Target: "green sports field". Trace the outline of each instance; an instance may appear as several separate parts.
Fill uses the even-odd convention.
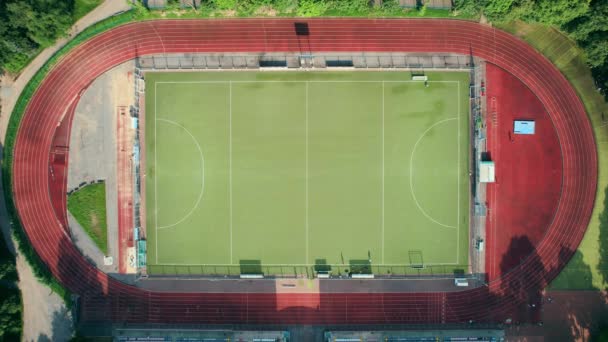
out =
[[[348,265],[398,266],[468,265],[469,215],[469,147],[468,72],[427,73],[430,83],[412,81],[410,72],[335,71],[313,72],[228,72],[146,73],[145,125],[147,262],[149,274],[188,273],[232,273],[244,265],[328,268],[346,270]]]

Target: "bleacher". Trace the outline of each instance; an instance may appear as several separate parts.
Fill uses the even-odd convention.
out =
[[[491,342],[504,342],[504,330],[412,330],[410,331],[328,331],[324,333],[325,342],[416,342],[459,342],[468,341]]]
[[[241,331],[227,330],[182,329],[145,329],[129,328],[127,329],[116,329],[113,333],[113,340],[121,342],[287,342],[291,339],[288,331],[253,331],[245,330]]]

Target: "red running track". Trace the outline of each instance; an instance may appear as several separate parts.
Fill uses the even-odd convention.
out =
[[[583,106],[568,82],[551,63],[525,43],[502,31],[470,22],[451,20],[330,19],[308,20],[310,34],[304,43],[294,32],[294,19],[231,20],[169,20],[142,22],[125,25],[99,35],[77,47],[54,67],[30,101],[22,120],[15,146],[13,191],[20,218],[33,246],[59,280],[82,298],[82,319],[89,322],[100,321],[208,323],[313,323],[332,324],[431,323],[475,321],[501,321],[512,316],[516,320],[530,319],[530,313],[521,309],[523,303],[536,300],[539,291],[556,276],[582,239],[592,211],[597,183],[597,158],[593,134]],[[518,78],[536,94],[553,121],[560,143],[563,161],[563,178],[561,196],[555,216],[541,241],[537,244],[534,256],[526,258],[517,267],[483,287],[462,292],[446,293],[271,294],[169,293],[150,292],[118,282],[90,265],[66,237],[57,221],[48,192],[48,154],[57,122],[74,97],[94,79],[113,66],[140,55],[169,52],[298,52],[303,44],[309,52],[368,51],[472,53],[508,71]]]
[[[488,279],[492,280],[516,266],[541,241],[555,214],[560,197],[562,174],[562,158],[558,136],[550,117],[537,97],[518,79],[504,70],[492,64],[486,64],[486,80],[488,109],[487,124],[487,146],[492,159],[496,162],[496,182],[487,185],[488,211],[486,229],[486,270]],[[535,135],[514,135],[513,130],[513,121],[518,119],[535,120]]]

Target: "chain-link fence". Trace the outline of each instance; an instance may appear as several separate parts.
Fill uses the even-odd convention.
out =
[[[257,275],[267,277],[292,278],[304,278],[323,277],[349,277],[355,275],[372,275],[376,277],[467,277],[470,269],[471,265],[382,265],[358,264],[332,265],[277,265],[249,264],[247,265],[147,265],[147,273],[151,276],[165,276],[186,277],[190,276],[205,277],[239,277],[243,275]]]

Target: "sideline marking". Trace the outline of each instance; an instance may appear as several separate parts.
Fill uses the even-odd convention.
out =
[[[460,261],[459,260],[459,248],[460,242],[459,238],[460,232],[460,227],[459,223],[460,215],[460,180],[461,174],[460,163],[460,159],[461,151],[460,153],[461,133],[461,112],[460,105],[461,107],[460,92],[460,81],[457,84],[458,93],[457,91],[458,115],[458,119],[457,126],[458,124],[457,147],[457,207],[457,224],[456,222],[457,230],[456,247],[457,251],[457,255],[456,262]]]
[[[188,218],[198,207],[203,197],[204,191],[205,180],[204,173],[205,162],[204,161],[204,155],[200,146],[197,140],[194,136],[190,131],[180,124],[174,121],[162,118],[156,118],[155,120],[158,122],[165,122],[179,127],[185,130],[187,134],[191,137],[195,144],[198,150],[201,161],[201,188],[199,192],[199,195],[195,204],[188,213],[175,223],[169,225],[161,226],[157,226],[156,230],[171,228],[179,224]]]
[[[421,81],[403,80],[309,80],[307,81],[293,80],[229,80],[217,80],[213,81],[160,81],[155,83],[164,84],[203,84],[210,83],[208,84],[219,83],[266,83],[422,83]],[[434,81],[426,81],[429,83],[459,83],[459,81],[445,81],[438,80]]]
[[[382,85],[382,189],[381,193],[382,199],[381,198],[382,206],[382,211],[381,234],[381,244],[382,264],[384,264],[385,258],[385,83],[383,80]]]
[[[305,134],[306,138],[305,145],[305,173],[306,185],[305,198],[306,196],[305,211],[306,216],[305,219],[305,263],[308,263],[309,257],[309,183],[308,185],[309,177],[309,172],[308,168],[309,158],[308,133],[308,114],[309,109],[308,105],[309,91],[309,82],[306,82],[305,93],[306,93],[305,102]]]
[[[403,80],[374,80],[364,81],[352,80],[318,81],[299,81],[278,80],[274,81],[163,81],[155,82],[155,121],[156,119],[156,96],[157,84],[193,84],[198,83],[203,84],[207,83],[214,84],[229,84],[229,157],[230,175],[229,179],[230,197],[230,260],[231,264],[223,264],[229,266],[238,266],[233,263],[233,243],[232,172],[232,83],[306,83],[306,89],[306,191],[306,228],[307,240],[306,256],[307,262],[309,253],[308,228],[308,151],[308,86],[310,82],[317,83],[382,83],[383,92],[382,115],[383,124],[382,129],[382,156],[383,162],[382,187],[382,258],[384,262],[384,201],[385,183],[384,185],[385,161],[385,135],[384,137],[385,129],[384,114],[385,106],[384,99],[385,83],[420,83],[419,81]],[[459,251],[459,221],[456,227],[442,224],[432,219],[423,211],[415,198],[414,199],[416,204],[423,214],[432,221],[445,227],[457,229],[457,263],[448,263],[426,264],[430,266],[437,265],[458,265]],[[430,83],[456,83],[458,88],[458,102],[459,106],[457,118],[450,118],[440,121],[458,120],[458,143],[460,143],[461,132],[460,131],[460,117],[461,113],[460,104],[460,81],[427,81]],[[157,253],[156,256],[157,265],[188,265],[197,266],[214,265],[221,266],[222,264],[158,264],[158,237],[157,235],[156,246]],[[312,264],[264,264],[270,266],[312,266]],[[458,171],[460,174],[460,145],[458,145]],[[383,264],[383,266],[403,266],[408,264]],[[156,123],[155,125],[155,166],[156,164]],[[156,180],[155,176],[155,205],[157,208]],[[460,179],[458,176],[458,197],[460,197]],[[460,213],[460,198],[458,198],[458,216]],[[412,191],[411,185],[412,177],[410,172],[410,190]],[[438,122],[425,131],[423,135],[427,133],[429,129],[435,126]],[[156,217],[158,213],[156,209],[155,213]]]
[[[229,200],[229,210],[230,218],[229,222],[230,248],[230,263],[233,264],[233,206],[232,208],[233,202],[232,195],[233,197],[232,184],[232,81],[229,82]]]
[[[206,266],[229,267],[240,267],[242,264],[207,264],[185,263],[162,263],[164,264],[154,265],[152,266],[200,266],[204,267]],[[316,264],[262,264],[262,267],[302,267],[314,267]],[[436,266],[464,266],[457,263],[425,263],[425,268]],[[417,264],[406,263],[401,264],[386,264],[378,265],[381,267],[410,267]],[[340,268],[346,266],[343,264],[326,264],[332,267]]]
[[[158,229],[158,215],[157,192],[157,175],[158,171],[157,154],[157,127],[156,123],[157,111],[157,81],[154,84],[154,127],[154,161],[155,159],[154,166],[155,170],[154,175],[154,184],[155,192],[154,190],[155,198],[155,231],[156,263],[158,265],[158,242],[159,238]]]

